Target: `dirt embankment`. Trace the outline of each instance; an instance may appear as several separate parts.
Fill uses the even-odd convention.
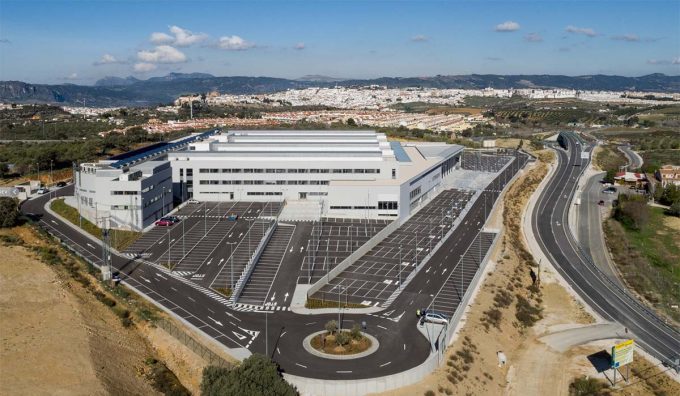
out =
[[[112,308],[101,295],[97,298],[95,292],[106,292],[89,274],[90,283],[75,280],[59,262],[73,262],[64,255],[62,260],[50,265],[35,247],[48,247],[52,244],[38,236],[28,227],[19,227],[10,231],[2,230],[1,234],[22,240],[25,246],[11,246],[0,242],[0,257],[11,258],[0,262],[0,329],[1,340],[0,375],[0,395],[52,395],[57,394],[80,395],[103,395],[108,394],[147,395],[160,394],[153,379],[176,375],[185,387],[194,394],[200,394],[201,373],[206,361],[169,335],[139,318],[133,306],[142,304],[131,296],[126,298],[132,304],[124,307],[132,311],[133,325],[125,326],[119,311],[124,309],[122,299]],[[57,249],[57,256],[65,254]],[[166,365],[175,375],[164,369]]]

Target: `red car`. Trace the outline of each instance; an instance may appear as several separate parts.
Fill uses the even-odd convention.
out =
[[[167,219],[159,219],[161,220],[157,220],[155,223],[156,226],[170,226],[174,224],[171,220]]]

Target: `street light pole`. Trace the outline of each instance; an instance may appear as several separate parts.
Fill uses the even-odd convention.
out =
[[[402,250],[401,244],[399,247],[399,264],[398,262],[399,268],[398,266],[399,274],[399,288],[401,291],[402,285],[401,276],[402,258],[402,254],[401,256]]]

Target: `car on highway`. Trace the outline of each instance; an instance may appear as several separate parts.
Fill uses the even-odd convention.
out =
[[[64,181],[59,181],[61,182],[56,183],[56,187],[63,187],[67,185],[68,184]]]
[[[180,221],[180,218],[176,216],[165,216],[160,220],[168,220],[174,223],[176,223]]]
[[[191,204],[196,204],[201,203],[197,200],[192,198],[186,201],[188,202],[186,203]]]
[[[238,214],[230,214],[226,217],[228,221],[234,221],[238,220],[239,217]]]
[[[171,226],[175,223],[170,220],[166,219],[160,219],[153,223],[157,226]]]
[[[421,324],[425,323],[426,322],[438,324],[448,324],[448,318],[444,315],[439,313],[433,312],[427,312],[426,314],[422,316],[421,320]]]
[[[41,188],[37,190],[37,194],[41,194],[41,195],[45,194],[49,192],[49,189],[46,187],[41,187]]]

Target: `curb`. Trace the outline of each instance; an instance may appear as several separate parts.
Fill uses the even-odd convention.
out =
[[[315,356],[327,359],[336,360],[349,360],[362,358],[372,354],[378,350],[380,345],[378,340],[368,333],[362,332],[362,335],[369,339],[371,342],[371,346],[365,351],[351,355],[334,355],[318,351],[311,346],[311,341],[316,335],[327,333],[327,331],[323,330],[308,335],[303,341],[303,348],[309,353]]]

